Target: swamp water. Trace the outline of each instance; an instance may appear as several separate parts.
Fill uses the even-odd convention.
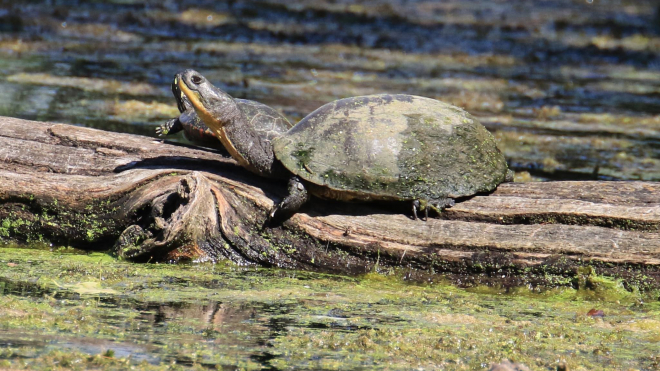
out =
[[[578,179],[660,180],[660,19],[655,1],[402,1],[159,1],[0,1],[0,115],[67,123],[153,136],[155,127],[178,113],[168,87],[175,72],[193,67],[235,97],[257,100],[277,108],[294,122],[328,101],[349,96],[388,92],[418,94],[457,104],[474,114],[492,131],[519,181]],[[208,264],[177,265],[130,264],[99,253],[88,255],[65,249],[19,249],[10,244],[0,246],[0,369],[122,369],[207,368],[240,369],[487,369],[490,363],[509,357],[534,369],[552,370],[561,358],[574,370],[660,369],[660,320],[657,293],[624,290],[617,282],[592,276],[540,292],[533,288],[459,288],[448,283],[405,283],[402,273],[377,272],[364,277],[339,277],[320,274]]]
[[[361,278],[216,264],[167,265],[122,263],[104,254],[84,254],[69,250],[3,248],[0,265],[0,367],[39,369],[111,369],[135,367],[139,369],[420,369],[446,369],[465,370],[486,369],[490,363],[508,357],[536,369],[553,369],[560,358],[577,370],[657,369],[660,359],[657,352],[660,341],[660,304],[655,296],[626,291],[618,282],[591,276],[589,289],[559,288],[543,291],[522,288],[510,290],[479,287],[461,288],[441,282],[423,284],[406,282],[397,274],[372,273]]]

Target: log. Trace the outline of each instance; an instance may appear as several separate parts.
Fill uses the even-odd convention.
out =
[[[173,144],[152,138],[67,125],[0,117],[0,236],[5,239],[62,244],[93,250],[111,250],[123,258],[138,261],[215,260],[228,259],[237,263],[341,273],[357,273],[404,267],[408,276],[432,279],[439,272],[452,272],[483,281],[495,276],[529,280],[531,274],[577,275],[578,267],[588,264],[603,273],[630,277],[644,274],[652,284],[660,281],[660,184],[652,182],[583,181],[512,183],[502,184],[493,193],[463,200],[431,220],[416,220],[386,205],[327,202],[315,199],[282,225],[270,226],[265,223],[267,211],[285,194],[285,184],[257,177],[240,168],[233,160],[210,150]]]

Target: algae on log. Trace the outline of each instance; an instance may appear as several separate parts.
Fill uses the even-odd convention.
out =
[[[89,128],[0,117],[0,237],[28,241],[42,240],[89,249],[115,249],[120,256],[140,261],[188,258],[203,259],[227,259],[240,263],[335,272],[364,272],[379,267],[409,266],[411,274],[427,274],[440,271],[474,273],[575,272],[575,267],[588,262],[606,273],[632,269],[660,281],[660,184],[649,182],[561,182],[501,184],[493,194],[472,197],[443,212],[443,219],[413,220],[402,214],[370,204],[348,204],[315,200],[280,227],[263,227],[267,210],[285,194],[285,185],[254,176],[219,154],[134,135],[106,132]]]

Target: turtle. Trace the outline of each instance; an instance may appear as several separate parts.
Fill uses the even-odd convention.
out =
[[[181,115],[168,121],[156,128],[156,134],[161,137],[183,131],[186,139],[197,145],[221,150],[226,154],[226,149],[218,139],[214,131],[207,126],[196,113],[190,101],[186,95],[182,94],[175,75],[171,88]],[[289,120],[271,107],[255,101],[240,99],[235,99],[236,104],[240,107],[248,119],[248,122],[253,125],[255,130],[268,138],[277,133],[284,133],[293,126]]]
[[[440,212],[444,208],[454,206],[455,199],[493,190],[502,182],[511,180],[512,174],[492,134],[472,116],[461,108],[430,98],[404,94],[381,94],[344,98],[325,104],[308,115],[292,128],[265,140],[253,129],[239,105],[230,95],[214,86],[195,70],[185,70],[178,75],[177,81],[180,89],[204,123],[215,133],[239,164],[256,174],[266,177],[288,179],[288,195],[271,209],[270,218],[291,217],[313,195],[320,198],[343,201],[409,201],[414,220],[418,218],[417,213],[423,211],[427,219],[429,210]]]

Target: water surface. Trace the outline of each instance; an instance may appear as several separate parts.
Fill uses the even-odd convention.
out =
[[[554,289],[458,287],[445,283],[413,283],[404,281],[399,274],[373,273],[359,278],[218,264],[167,265],[122,263],[103,254],[85,254],[65,249],[16,249],[5,245],[0,256],[0,358],[0,367],[50,370],[56,367],[76,369],[123,369],[132,366],[142,369],[351,369],[435,369],[464,370],[487,369],[491,363],[507,358],[522,362],[535,369],[552,370],[562,358],[575,370],[657,369],[660,324],[660,304],[655,293],[627,292],[618,282],[585,274],[573,286]]]
[[[178,113],[168,85],[176,71],[194,68],[235,97],[257,100],[275,107],[295,122],[324,103],[343,97],[386,92],[416,94],[451,102],[472,112],[492,131],[519,181],[582,179],[660,180],[660,25],[656,2],[639,0],[461,1],[390,0],[368,1],[138,1],[126,0],[85,2],[66,0],[0,1],[0,115],[67,123],[155,137],[154,128]],[[557,289],[458,287],[443,283],[410,283],[381,271],[364,277],[340,277],[309,273],[208,264],[179,265],[129,264],[101,254],[87,255],[65,249],[18,249],[0,246],[0,368],[21,369],[188,369],[483,369],[505,357],[523,362],[533,369],[552,370],[560,359],[567,360],[572,370],[654,370],[660,367],[658,293],[643,292],[584,272],[578,279],[567,278]]]

